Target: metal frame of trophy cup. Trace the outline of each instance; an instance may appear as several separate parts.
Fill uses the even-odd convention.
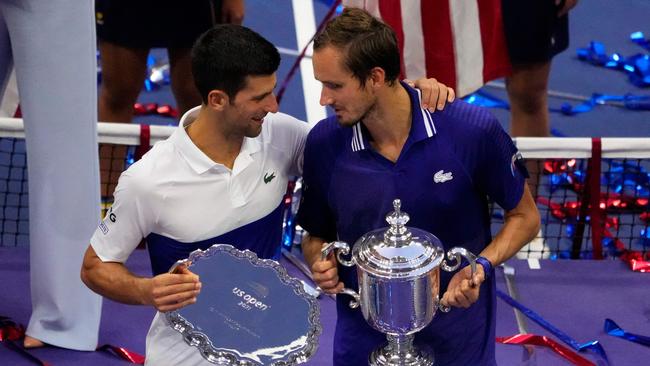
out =
[[[348,267],[357,266],[359,292],[346,288],[341,292],[355,298],[350,303],[351,308],[360,307],[365,320],[375,329],[386,334],[388,342],[385,346],[375,349],[369,357],[369,364],[373,366],[428,366],[434,364],[434,354],[413,345],[414,334],[428,325],[432,320],[437,309],[447,313],[450,309],[439,302],[439,283],[440,267],[447,272],[455,271],[461,265],[461,256],[470,263],[473,277],[476,269],[476,256],[464,248],[454,247],[447,252],[447,256],[453,264],[449,265],[444,258],[444,252],[441,241],[432,234],[420,229],[405,226],[409,219],[409,215],[401,210],[401,201],[397,198],[393,203],[394,210],[385,217],[390,227],[368,232],[356,241],[353,247],[352,260],[347,260],[341,256],[349,254],[350,248],[348,243],[337,241],[326,244],[321,253],[323,260],[334,250],[340,264]]]
[[[316,298],[306,293],[301,281],[288,275],[287,271],[276,261],[269,259],[261,259],[249,250],[241,251],[228,244],[216,244],[205,250],[197,250],[191,253],[187,259],[178,261],[169,271],[173,272],[180,265],[186,266],[201,277],[202,289],[195,303],[178,310],[165,313],[169,325],[180,333],[187,344],[196,347],[206,361],[219,365],[256,366],[262,365],[287,366],[304,363],[315,354],[322,329],[320,322],[320,309]]]

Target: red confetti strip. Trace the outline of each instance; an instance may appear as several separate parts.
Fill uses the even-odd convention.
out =
[[[644,212],[640,214],[640,219],[646,223],[650,223],[650,212]]]
[[[508,337],[497,337],[496,340],[498,343],[514,345],[530,345],[541,346],[549,348],[576,366],[596,366],[596,364],[590,361],[552,339],[545,336],[542,336],[530,334],[519,334]]]
[[[614,242],[615,246],[617,250],[621,251],[620,259],[628,264],[631,270],[634,271],[644,273],[650,273],[650,261],[646,260],[641,253],[642,252],[628,250],[623,242],[612,234],[607,228],[603,228],[603,237],[611,238]]]
[[[143,365],[145,361],[145,357],[135,352],[129,350],[125,348],[121,347],[114,346],[109,344],[104,345],[99,347],[98,346],[97,351],[111,351],[117,355],[121,358],[133,364]]]
[[[4,324],[0,327],[0,342],[9,341],[16,341],[21,339],[25,336],[25,331],[24,327],[15,324],[7,319],[7,321],[3,321]]]
[[[150,115],[157,115],[163,117],[169,117],[176,118],[179,114],[177,109],[169,105],[159,105],[156,103],[148,103],[144,104],[140,103],[135,103],[133,109],[133,114],[137,116]]]
[[[27,350],[15,343],[25,337],[25,329],[22,325],[18,325],[9,318],[8,317],[0,316],[0,342],[2,342],[9,348],[29,359],[42,366],[53,366],[47,362],[42,360],[28,352]]]
[[[632,212],[641,210],[646,208],[648,203],[648,199],[642,198],[636,198],[615,193],[602,193],[599,203],[599,212],[601,216],[605,221],[609,220],[610,224],[616,222],[617,218],[611,218],[606,217],[606,212]],[[545,197],[537,197],[537,203],[549,207],[553,216],[560,220],[565,220],[569,218],[573,219],[577,219],[582,202],[574,201],[567,201],[561,204],[553,201]],[[641,221],[650,222],[650,213],[643,211],[640,215]],[[589,210],[592,205],[588,205]]]
[[[15,343],[25,337],[25,329],[22,325],[18,325],[9,318],[8,317],[0,316],[0,342],[4,342],[9,348],[43,366],[53,366],[53,365],[40,359]],[[137,353],[124,348],[107,344],[95,349],[98,351],[111,351],[124,360],[134,364],[144,365],[145,357]]]

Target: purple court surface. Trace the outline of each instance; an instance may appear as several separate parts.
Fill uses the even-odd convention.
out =
[[[579,343],[597,340],[603,345],[612,366],[641,365],[650,360],[650,348],[608,335],[603,330],[604,320],[609,317],[628,332],[650,336],[650,274],[631,272],[621,261],[561,261],[541,260],[539,269],[531,269],[527,261],[513,260],[508,263],[515,269],[514,281],[519,301]],[[144,355],[145,337],[154,312],[147,307],[123,305],[105,299],[100,335],[99,345],[112,344]],[[0,295],[0,315],[6,316],[23,325],[27,323],[31,306],[29,298],[29,275],[28,250],[23,248],[0,248],[0,278],[12,280],[4,281]],[[96,366],[125,365],[129,363],[108,352],[80,352],[51,347],[29,351],[35,356],[53,366],[72,366],[91,365]],[[569,363],[549,350],[537,346],[531,356],[521,346],[497,344],[497,360],[500,365],[569,365]],[[335,317],[335,303],[331,298],[320,298],[321,320],[324,329],[317,353],[307,364],[313,365],[330,365]],[[513,307],[498,299],[497,306],[497,337],[507,337],[519,333]],[[0,365],[28,366],[38,364],[5,346],[0,346]],[[150,273],[149,259],[144,251],[136,251],[127,264],[134,272],[144,275]],[[552,334],[526,318],[529,333],[547,336]],[[282,261],[289,273],[296,277],[305,278],[290,262]],[[497,282],[500,290],[507,292],[502,269],[497,269]],[[581,354],[593,362],[599,361],[592,352]]]
[[[514,281],[519,301],[579,343],[597,340],[603,345],[612,366],[650,365],[650,348],[608,335],[603,330],[604,320],[609,317],[630,333],[650,336],[650,274],[632,272],[620,261],[592,261],[542,260],[539,269],[531,269],[526,261],[513,261],[509,263],[515,270]],[[550,89],[558,93],[587,96],[593,93],[648,95],[650,91],[633,86],[622,72],[595,67],[577,60],[576,50],[596,40],[604,43],[607,53],[618,52],[624,56],[647,52],[627,39],[632,32],[642,31],[649,37],[650,2],[646,0],[628,0],[621,2],[606,0],[580,1],[571,14],[571,43],[569,49],[555,58],[550,79]],[[244,24],[258,31],[281,49],[282,61],[278,74],[278,85],[282,84],[298,53],[327,11],[330,0],[246,0],[246,17]],[[557,136],[584,137],[650,137],[650,111],[635,111],[613,106],[597,106],[594,110],[573,116],[551,113],[551,126]],[[23,325],[27,324],[31,309],[29,286],[29,246],[7,247],[0,243],[0,316],[6,316]],[[154,313],[151,308],[118,304],[104,299],[99,345],[112,344],[144,355],[146,333]],[[301,74],[311,67],[308,63],[288,84],[280,109],[301,119],[316,122],[313,117],[326,112],[314,110],[320,85],[311,83],[311,77]],[[87,366],[130,365],[109,352],[78,352],[52,347],[29,351],[32,355],[54,366]],[[547,348],[536,347],[531,355],[520,346],[496,344],[498,365],[570,365]],[[331,365],[332,342],[335,313],[334,300],[324,296],[320,301],[324,333],[320,338],[319,350],[308,365]],[[515,314],[510,304],[497,300],[497,336],[510,336],[519,333]],[[0,366],[25,366],[38,364],[0,342]],[[141,93],[139,101],[174,105],[169,86],[165,85],[157,90]],[[145,252],[137,251],[127,264],[136,274],[151,275],[149,261]],[[176,124],[175,119],[147,116],[136,118],[137,123]],[[549,332],[524,316],[529,333],[551,337]],[[507,129],[509,117],[508,111],[495,108],[494,113]],[[555,97],[550,99],[550,106],[556,108],[565,102],[578,103],[570,99]],[[505,293],[506,285],[502,270],[497,269],[497,284]],[[505,94],[501,88],[485,87],[488,92],[505,99]],[[297,269],[283,261],[291,275],[303,277]],[[592,362],[603,365],[592,353],[580,353]],[[165,57],[163,50],[154,50],[156,57]]]

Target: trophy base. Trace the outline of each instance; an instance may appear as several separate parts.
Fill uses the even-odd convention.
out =
[[[369,366],[434,366],[434,359],[433,355],[425,351],[412,346],[412,336],[407,336],[407,342],[406,347],[399,347],[405,344],[400,342],[395,342],[390,335],[388,344],[373,351],[369,357]]]

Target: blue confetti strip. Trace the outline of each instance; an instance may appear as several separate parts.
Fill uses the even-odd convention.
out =
[[[607,334],[620,338],[649,347],[650,347],[650,337],[635,334],[626,332],[611,319],[605,319],[604,329]]]
[[[605,351],[601,344],[596,340],[581,344],[562,331],[551,324],[540,315],[531,310],[500,290],[497,290],[497,296],[510,305],[520,311],[529,318],[541,326],[563,342],[575,350],[581,352],[588,351],[592,351],[604,360],[608,365],[609,362]]]
[[[601,42],[595,41],[591,41],[588,48],[581,48],[577,50],[578,59],[605,68],[622,71],[626,73],[630,82],[638,87],[650,87],[650,55],[640,53],[628,57],[624,57],[617,53],[609,55],[605,52],[605,47]],[[650,41],[646,40],[642,32],[635,32],[630,35],[631,41],[645,49],[650,51]]]

